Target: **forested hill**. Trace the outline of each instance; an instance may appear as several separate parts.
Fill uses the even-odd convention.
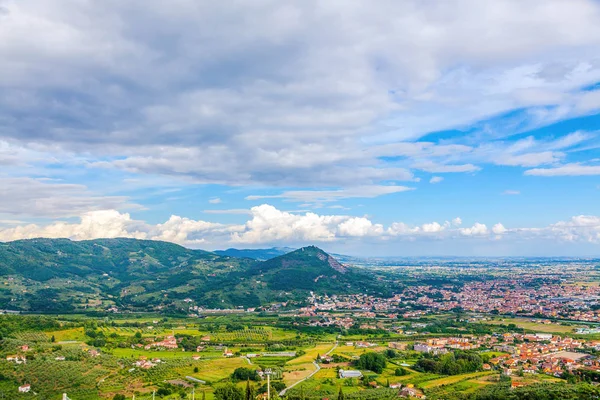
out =
[[[248,258],[237,258],[200,250],[192,250],[169,242],[129,239],[103,239],[84,241],[73,241],[66,239],[31,239],[0,244],[0,309],[47,312],[102,311],[115,307],[120,310],[168,310],[187,312],[190,306],[217,308],[242,307],[255,307],[273,302],[305,299],[309,292],[340,294],[383,290],[372,276],[338,263],[335,259],[316,247],[308,247],[262,262]]]
[[[261,261],[265,261],[285,254],[294,251],[295,249],[287,247],[272,247],[274,248],[262,249],[240,249],[230,248],[226,250],[218,250],[214,252],[219,255],[226,256],[245,258],[250,258]]]

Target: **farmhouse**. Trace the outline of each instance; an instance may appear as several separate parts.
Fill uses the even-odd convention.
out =
[[[26,393],[30,392],[31,388],[31,385],[29,384],[24,384],[26,385],[19,386],[18,391],[20,393]]]

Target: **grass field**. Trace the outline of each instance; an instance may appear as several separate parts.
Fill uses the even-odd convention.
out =
[[[495,320],[485,321],[486,324],[499,325],[507,325],[512,323],[521,328],[528,330],[537,332],[552,333],[573,333],[575,328],[571,326],[567,326],[559,325],[554,323],[550,324],[546,324],[535,322],[529,320],[516,318],[505,318],[500,320]]]
[[[75,328],[71,329],[47,332],[46,335],[50,338],[54,335],[56,342],[67,341],[83,341],[87,338],[84,333],[84,328]]]
[[[157,358],[161,359],[176,358],[190,358],[194,355],[199,353],[188,352],[178,351],[162,351],[142,350],[127,348],[115,348],[110,351],[113,355],[119,358],[138,358],[142,356],[149,358]],[[203,352],[202,357],[204,358],[208,358],[207,354]],[[220,351],[218,354],[214,354],[215,358],[216,357],[221,355]]]
[[[229,378],[236,368],[244,367],[253,369],[257,367],[248,364],[244,359],[237,357],[239,358],[232,358],[226,359],[224,358],[211,360],[201,361],[193,365],[199,369],[198,373],[193,373],[193,366],[179,371],[182,375],[188,375],[205,381],[214,382]]]
[[[434,387],[453,384],[461,381],[473,379],[493,374],[495,372],[486,371],[488,372],[478,372],[467,374],[448,376],[442,378],[430,380],[423,382],[420,386],[421,388],[426,389]]]

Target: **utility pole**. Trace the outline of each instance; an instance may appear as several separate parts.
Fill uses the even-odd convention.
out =
[[[152,396],[152,400],[155,400],[155,395],[156,391],[154,389]]]
[[[193,388],[192,391],[192,400],[195,400],[195,388]]]
[[[269,368],[265,370],[265,374],[267,375],[267,381],[268,379],[267,386],[267,393],[268,395],[267,400],[269,400],[271,399],[270,390],[270,375],[272,374],[272,370]]]

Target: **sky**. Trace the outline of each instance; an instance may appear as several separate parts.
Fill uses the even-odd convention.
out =
[[[600,2],[594,0],[402,1],[303,1],[101,0],[0,0],[0,241],[40,237],[83,239],[118,237],[164,240],[203,249],[317,245],[327,250],[365,256],[600,256]]]

